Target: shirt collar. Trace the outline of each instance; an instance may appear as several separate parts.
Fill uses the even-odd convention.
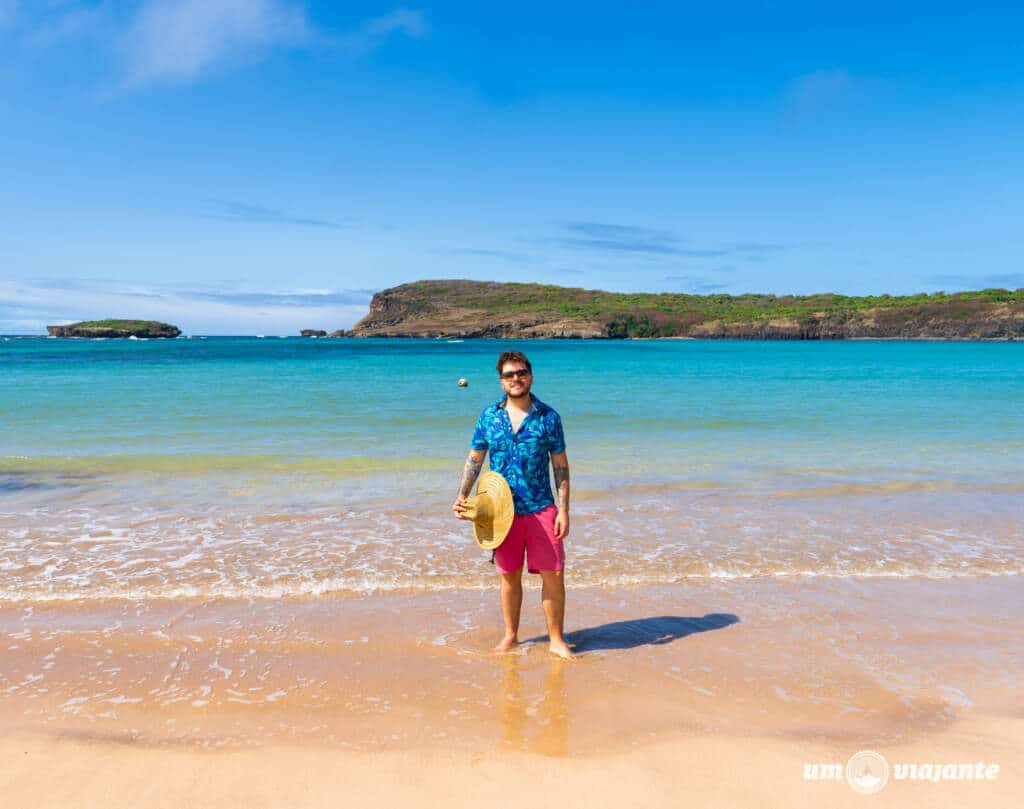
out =
[[[531,399],[531,406],[527,413],[528,414],[542,409],[545,405],[531,391],[530,395]],[[508,396],[502,396],[496,403],[497,408],[501,409],[505,409],[505,404]]]

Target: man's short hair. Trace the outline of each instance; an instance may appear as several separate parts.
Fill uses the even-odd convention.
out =
[[[497,370],[500,376],[504,365],[509,362],[516,362],[521,363],[526,366],[526,369],[532,373],[532,368],[530,362],[524,354],[518,351],[507,351],[500,354],[497,364]]]

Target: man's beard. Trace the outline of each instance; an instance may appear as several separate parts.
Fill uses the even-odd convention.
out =
[[[510,388],[507,396],[517,398],[525,396],[529,394],[531,386],[529,383],[524,383],[521,388]]]

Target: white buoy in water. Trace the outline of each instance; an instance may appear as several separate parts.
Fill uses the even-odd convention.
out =
[[[464,378],[460,378],[458,381],[458,386],[461,387],[468,387],[468,381]]]

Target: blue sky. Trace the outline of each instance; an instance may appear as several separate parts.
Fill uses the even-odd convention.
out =
[[[294,0],[0,0],[0,333],[42,333],[45,325],[103,316],[155,317],[197,334],[289,334],[305,327],[347,328],[366,312],[373,291],[426,277],[529,281],[624,291],[893,293],[1024,286],[1024,148],[1024,12],[1009,4],[823,3],[514,3],[325,3]]]

